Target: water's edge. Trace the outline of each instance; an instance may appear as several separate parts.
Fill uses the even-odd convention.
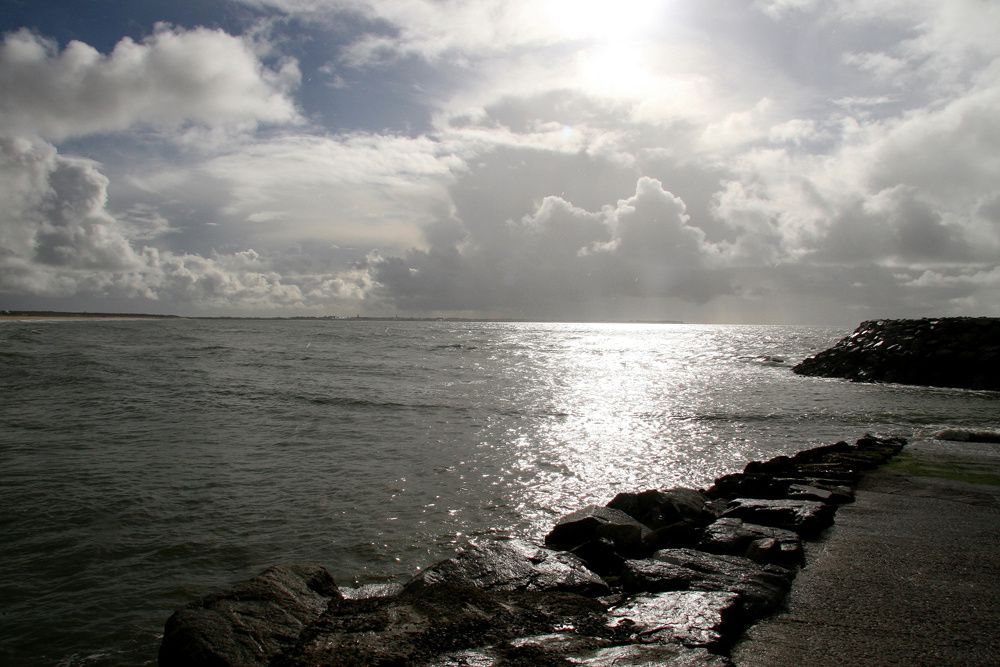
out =
[[[853,490],[864,472],[883,464],[902,450],[905,439],[864,437],[851,446],[843,442],[748,464],[743,472],[722,476],[707,490],[680,489],[619,494],[607,507],[591,506],[562,518],[546,538],[548,549],[520,541],[471,543],[457,557],[434,564],[402,586],[344,595],[325,568],[310,566],[278,566],[224,593],[212,595],[175,612],[167,622],[159,656],[160,666],[211,664],[375,665],[393,661],[435,665],[490,664],[501,658],[505,664],[607,664],[610,659],[686,660],[685,664],[726,665],[728,651],[749,625],[778,609],[803,561],[802,540],[817,539],[833,522],[838,505],[853,501]]]

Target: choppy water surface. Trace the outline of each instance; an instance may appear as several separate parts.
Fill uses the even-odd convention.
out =
[[[618,491],[681,485],[701,486],[747,462],[871,432],[903,434],[946,427],[994,428],[1000,393],[844,383],[794,376],[789,365],[837,341],[844,330],[792,327],[333,321],[169,321],[0,322],[0,631],[0,663],[83,665],[152,663],[163,623],[173,608],[281,560],[325,563],[343,585],[400,579],[446,554],[470,537],[494,533],[540,539],[559,515],[592,502],[605,503]]]

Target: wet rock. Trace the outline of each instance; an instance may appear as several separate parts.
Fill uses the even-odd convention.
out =
[[[719,478],[706,493],[713,498],[733,499],[738,497],[766,499],[779,499],[786,498],[804,500],[814,500],[831,504],[840,504],[851,502],[854,496],[852,489],[841,481],[807,476],[790,477],[759,473],[733,473]]]
[[[678,645],[668,645],[660,644],[644,645],[631,644],[598,650],[588,655],[570,658],[570,664],[588,667],[663,667],[667,665],[674,667],[730,667],[732,663],[726,658],[711,653],[705,649],[694,649]]]
[[[399,594],[403,589],[403,585],[396,583],[383,583],[379,584],[368,584],[356,587],[340,587],[340,592],[345,599],[365,599],[390,597]]]
[[[597,600],[575,594],[558,592],[490,590],[442,584],[408,589],[396,597],[337,601],[304,631],[296,643],[272,659],[270,667],[303,667],[319,665],[346,667],[448,663],[456,655],[496,656],[498,649],[517,637],[554,633],[566,627],[601,630],[596,620],[603,617],[605,606]]]
[[[592,505],[562,517],[545,539],[545,544],[550,547],[569,550],[589,542],[606,539],[613,543],[619,553],[629,556],[642,555],[647,551],[645,540],[650,532],[649,528],[623,511],[611,508]]]
[[[854,381],[883,382],[975,389],[1000,389],[1000,318],[979,318],[957,317],[913,320],[883,320],[863,322],[852,334],[842,339],[833,347],[804,360],[793,368],[794,372],[804,375],[847,378]]]
[[[708,499],[702,492],[687,488],[675,488],[665,491],[649,490],[638,493],[619,493],[607,506],[624,512],[643,524],[653,529],[659,529],[684,524],[703,526],[716,518],[707,504]]]
[[[293,643],[305,627],[324,612],[330,602],[340,600],[342,596],[328,571],[321,566],[299,565],[283,565],[269,568],[257,576],[238,584],[225,593],[208,596],[174,613],[167,621],[157,663],[162,667],[197,665],[267,665],[272,657]]]
[[[472,542],[453,558],[442,561],[425,569],[406,584],[405,590],[437,585],[466,586],[487,590],[566,591],[595,596],[608,593],[610,589],[604,580],[585,566],[583,561],[572,554],[545,549],[521,540]]]
[[[807,500],[811,499],[836,505],[854,502],[854,492],[851,487],[843,484],[836,480],[808,477],[781,480],[788,484],[785,496],[794,499]],[[822,492],[814,498],[807,497],[809,493],[813,493],[817,489]]]
[[[770,563],[788,567],[800,566],[803,562],[803,552],[801,539],[796,533],[783,529],[748,523],[734,517],[726,517],[718,520],[706,528],[697,547],[711,553],[745,556],[759,563]]]
[[[608,624],[618,634],[626,634],[631,641],[646,643],[679,643],[691,647],[717,648],[723,642],[725,627],[737,604],[738,595],[727,592],[680,591],[655,594],[639,595],[610,610]]]
[[[769,475],[773,477],[818,477],[852,483],[856,482],[860,475],[859,466],[840,461],[794,462],[786,457],[777,457],[766,462],[750,462],[744,469],[744,474],[759,475]]]
[[[618,553],[613,542],[605,538],[587,542],[571,550],[570,553],[579,558],[584,562],[587,568],[602,576],[617,575],[623,569],[626,559]]]
[[[677,522],[651,531],[644,536],[645,553],[651,553],[662,548],[693,546],[696,542],[704,524],[696,524],[684,522]]]
[[[820,502],[805,500],[740,498],[730,502],[729,507],[721,518],[734,517],[750,523],[791,530],[803,537],[814,537],[833,523],[834,507]]]
[[[944,429],[936,432],[932,435],[936,439],[948,441],[965,442],[994,443],[1000,443],[1000,431],[979,430],[969,429],[957,429]]]
[[[793,500],[804,500],[820,502],[827,504],[838,504],[842,502],[843,496],[832,491],[804,484],[793,483],[788,485],[785,494],[785,498]]]
[[[497,663],[497,656],[491,649],[476,649],[459,651],[442,656],[430,663],[427,667],[494,667]]]
[[[762,565],[742,556],[712,554],[693,549],[665,549],[655,553],[651,559],[629,560],[621,578],[626,589],[635,592],[651,592],[691,590],[735,593],[738,597],[742,618],[746,620],[758,617],[776,608],[789,588],[794,574],[793,570],[773,565]]]
[[[516,638],[504,645],[496,647],[496,660],[493,664],[499,667],[543,667],[550,665],[562,667],[571,663],[570,656],[591,654],[603,648],[612,646],[616,643],[609,637],[593,637],[580,634],[574,627],[560,632]]]

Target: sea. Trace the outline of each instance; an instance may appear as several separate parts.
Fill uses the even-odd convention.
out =
[[[833,344],[850,330],[826,327],[338,320],[224,320],[160,319],[135,321],[3,321],[0,333],[0,665],[154,665],[164,623],[174,609],[280,562],[323,563],[343,587],[401,581],[473,540],[513,536],[540,541],[559,516],[592,503],[605,504],[618,492],[677,486],[701,487],[751,461],[871,434],[923,437],[945,428],[997,429],[1000,393],[840,381],[796,376],[791,365]]]

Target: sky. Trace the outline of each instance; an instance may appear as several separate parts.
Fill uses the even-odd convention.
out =
[[[876,317],[1000,314],[1000,2],[985,0],[4,0],[0,20],[0,308],[172,313],[183,315],[343,315],[457,316],[555,320],[674,320],[729,323],[849,324]]]

